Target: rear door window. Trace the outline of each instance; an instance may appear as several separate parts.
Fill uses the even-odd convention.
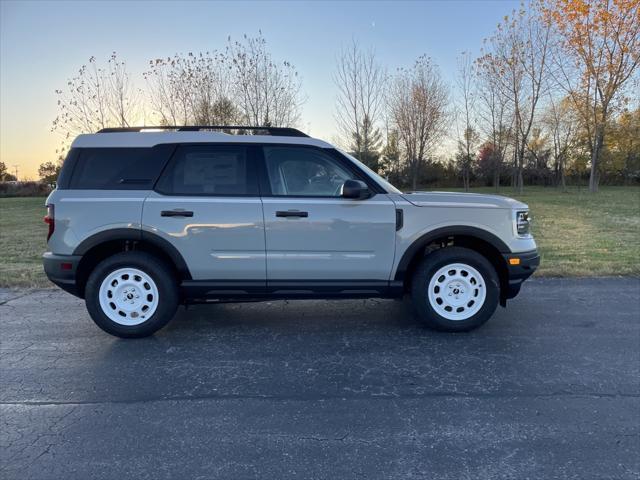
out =
[[[165,156],[160,148],[84,148],[78,150],[76,163],[68,186],[73,189],[105,189],[109,190],[134,189],[151,189],[165,162]]]
[[[156,186],[158,192],[171,195],[232,196],[258,196],[258,190],[255,169],[251,168],[251,163],[248,148],[244,146],[208,145],[188,145],[178,147],[173,157],[166,168]]]

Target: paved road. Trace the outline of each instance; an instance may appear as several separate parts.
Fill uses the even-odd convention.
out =
[[[421,329],[412,318],[407,304],[393,301],[315,301],[203,306],[181,311],[171,325],[152,339],[118,340],[103,333],[90,322],[81,301],[59,291],[1,292],[0,479],[242,478],[410,479],[415,478],[471,479],[494,478],[637,478],[640,473],[640,279],[530,280],[521,295],[480,330],[469,334],[443,334]]]

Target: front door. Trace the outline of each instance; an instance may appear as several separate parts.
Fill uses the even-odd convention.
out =
[[[259,196],[253,152],[258,148],[241,145],[179,145],[152,193],[146,200],[143,209],[143,230],[160,236],[172,244],[184,258],[193,280],[211,280],[239,282],[252,281],[254,285],[264,284],[266,278],[264,226],[261,201]]]
[[[361,179],[348,165],[321,148],[298,146],[263,146],[266,181],[262,183],[267,257],[267,285],[273,287],[279,285],[288,290],[306,290],[305,281],[316,287],[324,282],[330,287],[331,282],[351,284],[388,281],[393,262],[395,239],[395,204],[384,194],[376,194],[364,201],[341,198],[341,187],[346,179]]]

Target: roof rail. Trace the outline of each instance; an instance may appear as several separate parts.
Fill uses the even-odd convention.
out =
[[[308,137],[308,135],[294,128],[284,127],[239,126],[219,125],[214,125],[210,126],[151,126],[135,127],[113,128],[103,128],[96,133],[142,132],[146,130],[166,130],[182,132],[205,131],[221,130],[226,133],[235,130],[245,132],[257,135],[261,135],[265,134],[275,136]]]

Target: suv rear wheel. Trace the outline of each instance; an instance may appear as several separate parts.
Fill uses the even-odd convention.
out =
[[[428,326],[435,329],[454,332],[471,330],[484,324],[494,313],[499,301],[499,281],[497,273],[491,264],[485,257],[470,249],[459,247],[448,247],[436,251],[426,256],[415,271],[412,283],[411,296],[416,311],[420,319]]]
[[[178,295],[176,282],[173,273],[164,262],[147,253],[131,251],[117,254],[107,258],[98,264],[89,276],[85,290],[85,300],[87,308],[94,322],[106,332],[123,338],[142,337],[150,335],[165,326],[174,315],[178,304]]]

